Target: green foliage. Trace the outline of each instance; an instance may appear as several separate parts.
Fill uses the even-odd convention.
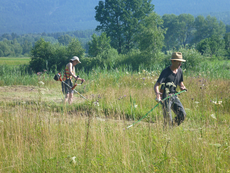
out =
[[[214,56],[212,55],[219,56],[224,56],[225,54],[225,50],[224,52],[225,47],[225,43],[223,39],[216,35],[212,35],[210,38],[206,38],[206,39],[200,41],[197,45],[197,47],[196,47],[199,52],[208,56]]]
[[[137,46],[144,56],[149,56],[150,60],[152,58],[156,58],[156,54],[161,51],[161,50],[163,46],[164,35],[165,31],[162,27],[163,22],[161,18],[155,13],[151,13],[140,22],[138,30],[138,34],[135,35],[135,41],[137,42]]]
[[[226,50],[228,55],[228,59],[230,59],[230,32],[226,33],[224,37],[225,43],[225,48]]]
[[[212,36],[213,35],[215,35],[219,37],[223,37],[224,33],[225,35],[226,29],[224,23],[220,21],[219,23],[215,17],[207,16],[205,19],[203,16],[200,16],[196,17],[194,24],[196,30],[194,34],[194,37],[192,41],[193,43],[198,42],[206,38],[208,38]]]
[[[95,57],[98,55],[99,55],[105,51],[107,51],[111,48],[110,43],[110,37],[107,37],[105,32],[104,32],[99,36],[98,36],[95,34],[92,35],[92,39],[88,44],[89,48],[88,52],[90,56]]]
[[[67,50],[67,56],[72,58],[74,56],[79,56],[77,57],[82,58],[84,56],[85,50],[82,46],[79,40],[75,38],[74,39],[73,38],[69,44],[68,43]]]
[[[173,14],[164,14],[162,18],[164,22],[163,27],[168,30],[167,31],[164,35],[165,35],[165,46],[164,50],[169,50],[179,46],[179,45],[183,45],[184,46],[190,42],[193,36],[194,30],[194,16],[193,16],[190,14],[181,14],[178,16],[177,16]]]
[[[153,6],[149,0],[139,1],[141,0],[127,0],[123,1],[115,0],[108,0],[104,2],[100,0],[98,6],[95,7],[96,11],[95,19],[101,23],[97,26],[96,30],[106,32],[107,36],[111,38],[111,46],[119,51],[117,53],[127,53],[135,46],[134,37],[137,33],[137,29],[140,22],[153,11]]]
[[[228,25],[226,25],[226,33],[229,33],[230,31],[230,24]]]
[[[92,39],[90,38],[92,34],[97,33],[93,30],[86,30],[84,31],[71,31],[67,32],[49,33],[44,33],[46,32],[41,33],[27,34],[18,35],[14,33],[10,34],[4,33],[0,38],[1,49],[0,50],[0,56],[4,56],[5,57],[10,56],[14,56],[18,57],[23,55],[24,56],[29,56],[31,49],[35,43],[36,42],[42,38],[46,41],[51,43],[53,44],[58,43],[59,39],[60,43],[66,46],[70,43],[73,38],[77,38],[81,43],[84,48],[87,49],[87,42]]]
[[[64,45],[68,45],[71,40],[72,40],[71,36],[67,35],[69,34],[64,34],[66,35],[63,35],[59,37],[58,36],[58,41],[59,43]]]
[[[18,56],[22,54],[22,48],[19,43],[18,43],[16,39],[10,41],[10,40],[3,39],[5,40],[1,41],[0,42],[0,57],[13,56]]]
[[[37,41],[31,51],[31,55],[32,57],[30,62],[30,66],[35,72],[44,71],[42,70],[60,71],[73,56],[77,56],[81,59],[84,55],[85,50],[82,47],[80,42],[76,39],[72,39],[70,43],[69,43],[67,47],[64,46],[59,44],[51,44],[50,42],[46,42],[45,40],[41,38],[41,39]]]

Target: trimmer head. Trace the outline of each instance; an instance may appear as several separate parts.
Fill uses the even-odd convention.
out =
[[[62,81],[61,77],[61,73],[59,73],[54,76],[54,80],[58,81]]]

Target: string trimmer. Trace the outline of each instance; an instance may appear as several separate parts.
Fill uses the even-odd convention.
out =
[[[175,94],[169,96],[165,98],[159,102],[158,103],[155,107],[154,107],[148,112],[139,120],[128,126],[127,129],[133,126],[139,122],[143,119],[151,112],[160,104],[167,99],[171,98],[172,97],[187,91],[188,90],[183,90]]]
[[[77,79],[75,82],[74,86],[72,87],[62,80],[61,75],[59,72],[58,75],[57,73],[54,77],[54,80],[59,81],[60,81],[68,87],[70,88],[76,93],[86,100],[89,101],[88,99],[87,99],[77,91],[76,92],[75,88],[77,85],[82,85],[83,81],[82,80],[81,84],[78,84],[76,83]],[[79,76],[76,77],[79,78]]]

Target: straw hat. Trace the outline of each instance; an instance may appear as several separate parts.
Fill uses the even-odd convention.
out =
[[[181,52],[175,52],[171,54],[173,55],[172,56],[170,60],[173,60],[185,62],[187,61],[183,59],[182,54]]]
[[[77,62],[81,63],[78,57],[77,56],[73,56],[72,59],[69,60],[74,61],[79,61]]]

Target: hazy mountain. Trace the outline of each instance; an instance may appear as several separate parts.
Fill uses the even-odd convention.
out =
[[[98,4],[99,0],[9,0],[0,0],[0,34],[7,33],[12,33],[12,32],[20,34],[22,33],[47,32],[69,31],[78,30],[92,29],[96,28],[97,23],[94,18],[95,14],[95,8]],[[213,15],[218,14],[229,11],[230,4],[230,0],[185,0],[152,0],[152,2],[155,6],[155,12],[160,15],[167,14],[174,14],[178,15],[184,13],[188,13],[193,15],[206,14],[212,14]],[[222,14],[220,18],[230,18],[228,16],[224,17]]]

